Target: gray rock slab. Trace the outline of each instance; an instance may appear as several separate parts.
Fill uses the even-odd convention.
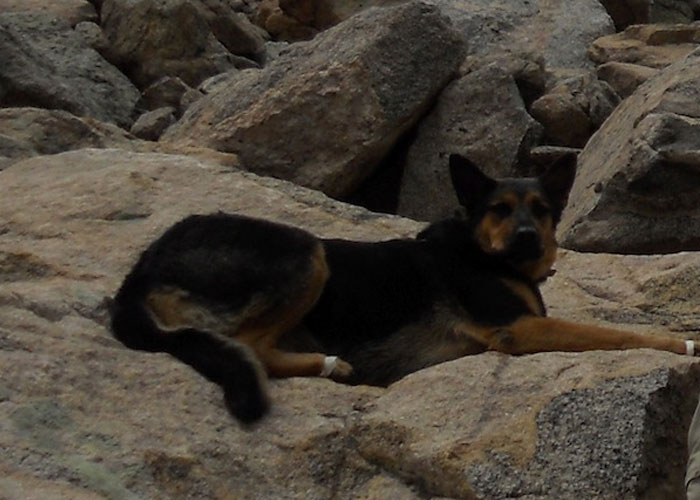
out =
[[[0,14],[0,106],[31,106],[65,110],[80,116],[89,116],[127,128],[131,123],[131,112],[139,96],[138,90],[128,79],[85,42],[81,36],[73,31],[68,23],[45,13],[27,12]]]

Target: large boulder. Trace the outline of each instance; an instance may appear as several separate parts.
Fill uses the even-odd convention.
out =
[[[109,336],[104,297],[112,295],[141,250],[170,224],[188,214],[220,210],[263,216],[308,228],[319,235],[374,240],[415,234],[423,225],[407,219],[379,215],[333,201],[317,192],[182,156],[128,153],[122,150],[81,150],[22,161],[0,173],[0,362],[4,369],[0,389],[1,490],[5,499],[24,500],[30,493],[43,498],[261,498],[416,499],[438,497],[475,498],[682,498],[686,430],[697,398],[700,364],[691,358],[646,350],[574,354],[554,353],[515,357],[492,353],[460,359],[413,374],[387,389],[336,384],[326,379],[271,380],[272,413],[255,429],[241,430],[226,411],[218,388],[167,355],[129,351]],[[672,317],[669,329],[700,332],[700,318],[696,311],[700,253],[645,257],[563,253],[557,274],[547,282],[544,290],[553,314],[660,333],[653,324]]]
[[[614,32],[612,22],[598,1],[517,2],[485,0],[432,0],[451,21],[466,40],[468,56],[461,68],[463,76],[448,87],[440,96],[437,104],[421,123],[406,152],[398,199],[397,213],[423,220],[431,220],[451,213],[458,205],[451,191],[445,156],[455,152],[464,154],[494,176],[520,176],[534,173],[527,152],[542,141],[552,144],[581,147],[619,100],[606,83],[590,77],[593,65],[587,56],[585,47],[599,37]]]
[[[700,207],[697,202],[700,191],[700,103],[697,98],[700,87],[700,48],[686,58],[661,71],[641,86],[619,106],[587,144],[579,159],[579,170],[560,227],[562,245],[579,250],[630,253],[653,253],[700,249]]]
[[[693,384],[700,381],[699,364],[671,355],[643,352],[618,353],[542,354],[518,358],[493,353],[446,363],[404,378],[373,402],[366,414],[356,420],[353,429],[357,448],[364,458],[402,479],[416,483],[430,495],[453,498],[496,499],[514,498],[557,499],[683,498],[686,451],[684,429],[697,398],[687,401],[685,391],[698,392]],[[616,373],[611,377],[611,364]]]
[[[251,171],[284,179],[337,196],[347,195],[373,170],[402,134],[412,127],[453,75],[463,57],[462,43],[436,8],[419,2],[411,2],[394,8],[370,9],[319,35],[312,41],[293,45],[288,51],[262,70],[251,70],[232,75],[226,82],[217,84],[210,94],[191,105],[180,121],[168,130],[161,140],[181,144],[200,145],[238,154],[245,168]]]
[[[408,149],[404,167],[399,196],[398,213],[415,219],[432,221],[450,215],[460,206],[451,186],[447,159],[451,153],[459,153],[469,158],[491,175],[497,177],[513,177],[529,174],[519,163],[523,152],[528,151],[541,137],[542,127],[528,114],[516,80],[516,75],[504,68],[503,61],[497,61],[480,68],[452,82],[441,94],[430,114],[423,119],[417,129],[415,138]]]
[[[191,86],[195,86],[208,77],[235,67],[237,62],[236,55],[262,62],[264,58],[264,33],[252,24],[244,14],[234,11],[227,2],[220,0],[105,0],[101,10],[102,27],[108,42],[107,57],[126,72],[142,88],[165,76],[177,76]]]
[[[127,128],[132,122],[131,114],[135,103],[139,97],[139,92],[128,79],[87,44],[80,35],[73,31],[67,22],[45,12],[0,12],[0,106],[31,106],[65,110],[77,115],[92,117]]]

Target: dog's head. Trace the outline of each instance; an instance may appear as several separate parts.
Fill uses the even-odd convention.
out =
[[[557,160],[540,177],[496,180],[488,176],[466,158],[454,154],[450,156],[450,172],[454,189],[460,202],[468,212],[469,225],[474,240],[485,254],[503,257],[516,269],[527,275],[534,281],[541,281],[547,277],[556,258],[557,244],[555,237],[555,230],[567,201],[575,175],[576,155],[570,152]]]

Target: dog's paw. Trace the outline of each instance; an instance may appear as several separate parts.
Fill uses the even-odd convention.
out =
[[[338,357],[336,366],[330,376],[333,380],[344,380],[348,378],[352,374],[353,370],[352,365]]]
[[[326,356],[324,360],[324,366],[319,376],[328,377],[337,380],[343,380],[350,376],[353,370],[352,366],[348,363],[336,356]]]

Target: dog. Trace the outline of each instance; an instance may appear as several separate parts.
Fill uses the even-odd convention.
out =
[[[548,318],[538,286],[551,274],[557,251],[555,232],[575,177],[576,154],[565,154],[538,178],[494,180],[463,156],[450,155],[449,166],[453,188],[466,215],[433,223],[412,239],[366,242],[319,238],[302,229],[245,216],[221,213],[191,216],[175,224],[145,250],[117,292],[113,302],[111,326],[114,336],[128,347],[147,351],[168,352],[223,388],[226,407],[243,424],[260,419],[270,407],[265,388],[266,377],[323,376],[353,384],[386,385],[420,369],[452,359],[493,350],[514,355],[547,351],[574,351],[649,348],[694,355],[694,342],[645,335]]]

